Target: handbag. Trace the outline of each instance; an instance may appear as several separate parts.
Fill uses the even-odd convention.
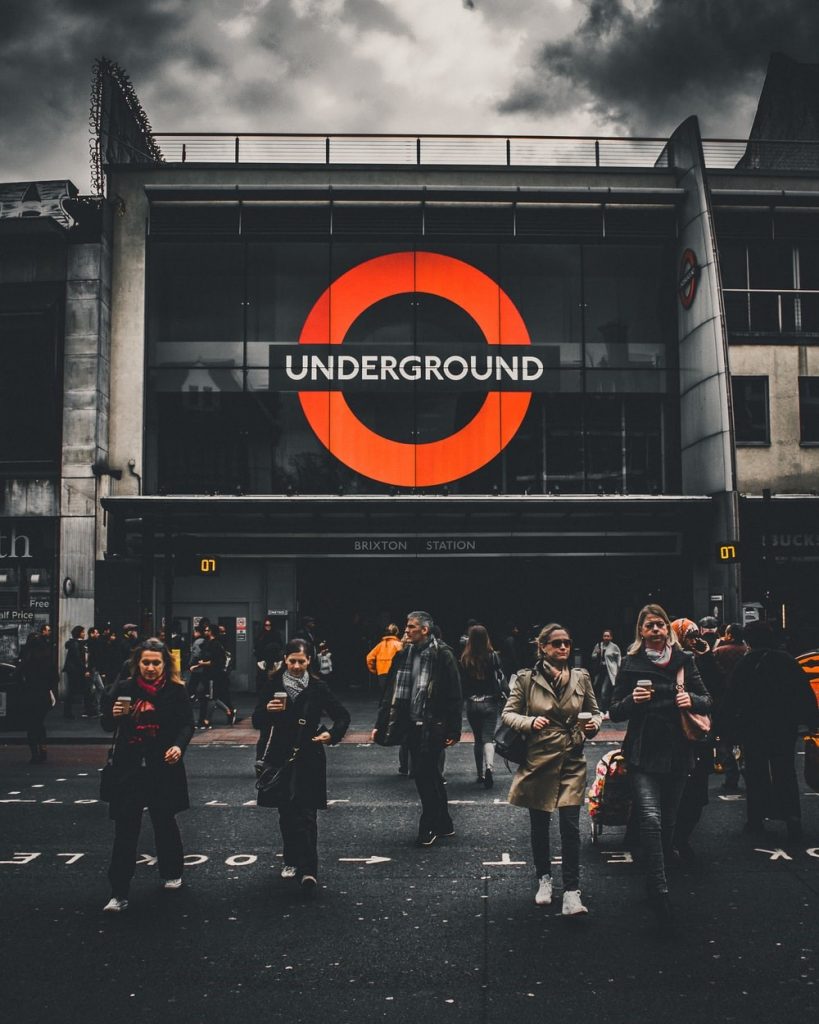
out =
[[[495,683],[498,691],[497,696],[500,700],[508,697],[510,691],[508,682],[504,673],[501,661],[497,653],[493,651],[492,656]]]
[[[256,780],[255,784],[259,801],[263,799],[265,804],[274,805],[283,800],[289,799],[292,794],[292,785],[293,765],[300,750],[306,724],[306,719],[299,719],[299,728],[294,745],[289,756],[283,764],[278,766],[267,764],[266,760],[275,730],[271,729],[262,759],[263,766]]]
[[[805,751],[804,774],[806,784],[814,791],[819,792],[819,733],[805,735]]]
[[[528,736],[522,732],[506,724],[501,719],[493,737],[496,754],[506,761],[519,765],[525,762],[528,749]],[[526,714],[528,714],[529,693],[527,690],[526,701]]]
[[[711,716],[707,714],[696,713],[689,708],[680,708],[680,721],[683,733],[689,742],[701,742],[710,734],[712,727]],[[676,688],[678,693],[686,693],[684,682],[684,666],[677,671]]]

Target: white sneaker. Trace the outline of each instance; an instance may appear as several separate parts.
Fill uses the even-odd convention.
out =
[[[286,879],[294,878],[296,876],[297,870],[295,866],[285,864],[282,866],[281,873],[281,878]]]
[[[128,900],[112,897],[103,908],[103,912],[112,912],[117,913],[126,910],[128,906]]]
[[[163,889],[168,890],[173,890],[178,889],[182,887],[182,877],[178,878],[163,880],[161,884]]]
[[[581,895],[579,890],[564,892],[562,903],[562,914],[565,916],[571,916],[588,913],[588,909],[581,903]]]
[[[550,905],[552,901],[552,879],[550,875],[545,875],[540,878],[537,892],[535,898],[536,905]]]

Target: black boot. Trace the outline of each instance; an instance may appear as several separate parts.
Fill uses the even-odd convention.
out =
[[[31,743],[29,744],[31,756],[29,764],[35,764],[39,763],[39,756],[40,750],[38,744]]]

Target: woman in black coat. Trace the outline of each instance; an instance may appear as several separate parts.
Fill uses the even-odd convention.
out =
[[[316,893],[318,868],[317,845],[317,810],[327,807],[325,744],[335,745],[342,739],[350,723],[350,715],[323,681],[309,673],[310,660],[307,641],[295,639],[288,642],[285,648],[283,665],[269,677],[261,690],[253,718],[254,727],[261,730],[269,729],[270,733],[263,759],[265,765],[277,768],[289,763],[285,792],[272,794],[259,790],[258,801],[260,806],[278,807],[283,847],[282,878],[297,878],[306,897],[311,897]],[[320,723],[325,711],[333,721],[331,729]]]
[[[685,708],[697,713],[707,712],[711,703],[692,654],[683,651],[672,630],[668,615],[659,605],[649,604],[638,615],[635,640],[622,662],[616,679],[609,711],[611,722],[629,720],[623,748],[626,760],[645,864],[649,901],[661,924],[671,923],[665,865],[670,855],[677,811],[687,778],[695,763],[692,745],[682,731],[680,711]],[[681,693],[677,691],[678,678],[685,684]]]
[[[794,841],[802,837],[800,798],[795,766],[795,747],[799,725],[812,732],[819,723],[817,705],[807,676],[797,661],[787,652],[775,649],[774,634],[766,622],[754,622],[746,626],[745,637],[751,649],[737,662],[730,679],[721,717],[726,735],[741,744],[743,752],[747,818],[745,829],[755,835],[765,834],[764,818],[785,820],[789,840]]]
[[[194,731],[192,707],[166,647],[161,641],[152,638],[138,645],[131,656],[129,677],[115,682],[107,688],[101,702],[102,728],[109,732],[115,731],[113,750],[113,791],[109,801],[109,817],[115,821],[114,845],[108,874],[112,895],[103,910],[116,913],[127,908],[130,883],[134,873],[137,847],[143,811],[147,806],[154,829],[159,871],[164,889],[179,889],[182,883],[184,853],[175,814],[190,807],[183,756]]]

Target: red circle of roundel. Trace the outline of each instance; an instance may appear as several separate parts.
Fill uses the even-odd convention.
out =
[[[472,474],[500,453],[519,429],[531,402],[531,392],[489,392],[477,414],[463,428],[438,441],[416,444],[400,442],[383,437],[362,423],[350,408],[341,391],[299,392],[299,399],[306,418],[320,441],[335,457],[357,473],[381,482],[404,487],[436,486]],[[333,282],[312,307],[300,334],[299,344],[340,345],[357,316],[376,302],[396,294],[418,292],[440,296],[462,307],[477,323],[489,345],[531,345],[526,326],[517,308],[498,284],[480,270],[454,257],[428,252],[401,252],[373,258],[350,269]]]
[[[687,310],[692,306],[696,293],[699,269],[696,254],[690,249],[685,249],[681,257],[679,279],[679,296],[682,307]]]

